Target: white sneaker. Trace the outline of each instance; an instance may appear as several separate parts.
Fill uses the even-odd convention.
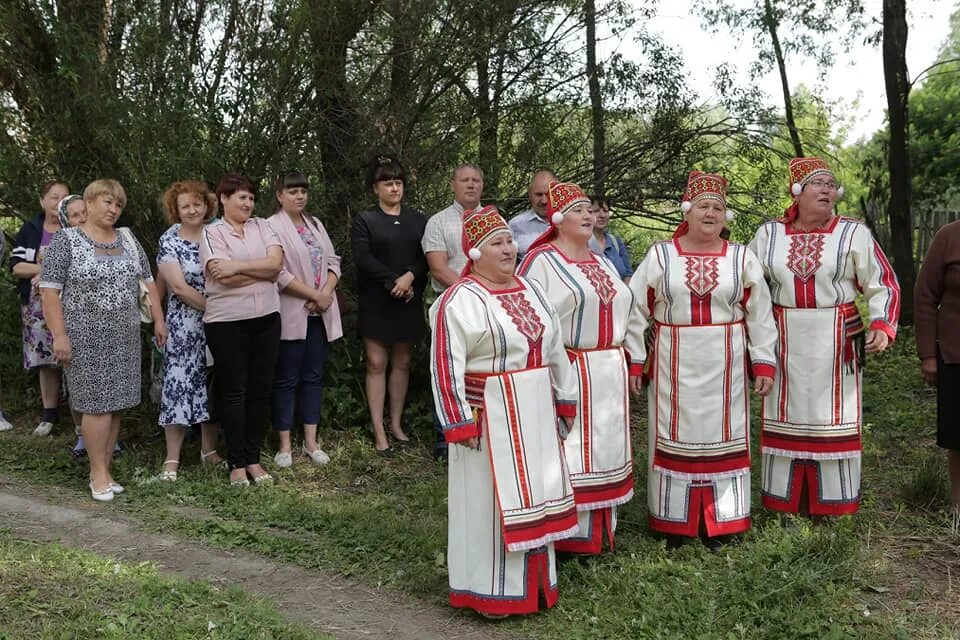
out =
[[[14,428],[12,424],[0,413],[0,432],[12,430]]]
[[[275,456],[274,460],[278,467],[287,468],[292,466],[292,453],[288,452],[278,452]]]
[[[39,437],[44,437],[49,436],[54,426],[53,423],[44,421],[40,422],[33,432],[33,435]]]
[[[319,447],[312,452],[307,450],[306,445],[303,448],[303,453],[311,459],[314,464],[323,465],[329,463],[330,459],[329,455],[321,449]]]

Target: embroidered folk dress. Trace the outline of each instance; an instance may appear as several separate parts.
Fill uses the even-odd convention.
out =
[[[817,515],[855,514],[860,501],[862,360],[857,353],[856,341],[864,326],[854,302],[858,292],[862,292],[869,306],[870,328],[884,331],[891,340],[895,339],[900,307],[900,291],[893,269],[866,225],[855,219],[835,216],[825,228],[811,232],[794,231],[782,219],[762,224],[750,245],[760,260],[770,286],[779,337],[779,362],[772,392],[763,401],[761,439],[763,504],[771,509],[797,513],[805,480],[808,488],[810,514]]]
[[[701,516],[707,536],[727,535],[747,530],[750,525],[750,386],[747,366],[752,367],[752,375],[774,377],[776,332],[772,317],[770,296],[758,259],[743,245],[725,242],[719,253],[685,253],[676,240],[655,243],[631,279],[630,287],[638,297],[646,300],[644,315],[653,320],[652,343],[648,357],[650,384],[648,388],[649,433],[648,502],[650,528],[664,533],[694,537],[699,534]]]
[[[430,321],[434,334],[431,351],[432,384],[437,414],[447,442],[455,443],[479,435],[481,445],[476,451],[463,446],[450,446],[448,481],[448,562],[451,605],[491,614],[522,614],[536,612],[541,591],[549,608],[558,600],[554,542],[577,531],[576,505],[558,434],[558,414],[572,417],[576,399],[572,375],[552,306],[535,284],[516,277],[516,287],[493,292],[469,275],[453,285],[430,308]]]
[[[643,335],[646,324],[639,308],[639,299],[622,280],[615,266],[597,253],[584,261],[571,260],[552,244],[541,244],[529,252],[518,269],[519,274],[540,284],[557,312],[563,340],[575,372],[578,397],[578,412],[563,446],[577,503],[579,527],[578,535],[556,542],[557,551],[592,554],[601,553],[605,529],[611,549],[616,525],[616,506],[633,498],[633,468],[629,421],[628,375],[641,375],[645,354]]]

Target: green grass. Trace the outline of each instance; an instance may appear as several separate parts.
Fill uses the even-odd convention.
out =
[[[621,511],[616,553],[592,559],[564,561],[560,567],[560,604],[550,612],[497,625],[505,633],[547,638],[904,638],[955,638],[960,630],[960,604],[952,594],[945,567],[958,567],[960,541],[949,533],[943,513],[945,466],[934,444],[934,395],[919,379],[910,333],[905,330],[890,352],[868,363],[865,399],[864,504],[860,514],[817,524],[764,512],[754,495],[754,528],[740,542],[715,555],[696,543],[671,553],[647,530],[643,464],[637,464],[637,497]],[[369,438],[358,430],[324,431],[324,446],[334,461],[321,469],[300,461],[290,470],[276,471],[278,486],[238,492],[227,487],[222,473],[196,465],[196,444],[187,446],[180,481],[173,485],[143,482],[160,470],[163,440],[146,418],[131,417],[123,424],[128,451],[118,462],[115,477],[132,485],[129,492],[105,508],[139,517],[146,526],[195,538],[223,548],[243,548],[310,568],[333,570],[445,606],[446,471],[429,460],[429,433],[421,431],[421,444],[388,461],[374,455]],[[0,449],[0,468],[36,483],[66,488],[84,497],[86,468],[69,460],[70,434],[38,442],[22,427]],[[647,455],[642,427],[636,433],[638,463]],[[426,417],[417,415],[411,421],[422,424]]]
[[[249,597],[237,588],[222,590],[203,582],[189,581],[161,576],[152,565],[121,563],[92,554],[65,549],[56,545],[14,540],[8,532],[0,531],[0,639],[96,639],[104,640],[202,638],[212,640],[319,640],[323,637],[285,622],[273,605]]]

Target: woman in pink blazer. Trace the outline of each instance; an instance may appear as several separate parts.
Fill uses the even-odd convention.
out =
[[[330,458],[317,444],[317,432],[322,402],[324,369],[331,342],[341,337],[343,333],[335,290],[340,276],[340,260],[322,224],[306,212],[308,180],[301,172],[291,171],[280,174],[275,183],[275,212],[268,220],[280,239],[284,254],[283,265],[278,281],[280,292],[281,340],[272,398],[273,425],[279,434],[280,446],[274,460],[280,468],[292,466],[292,446],[290,432],[293,424],[295,398],[299,390],[297,407],[304,429],[303,453],[315,464],[326,464]]]

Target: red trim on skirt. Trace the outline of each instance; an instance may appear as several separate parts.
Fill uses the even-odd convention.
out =
[[[788,513],[800,514],[801,498],[805,483],[807,490],[807,505],[809,514],[814,516],[827,515],[849,515],[854,514],[859,510],[860,496],[851,501],[825,503],[820,500],[819,484],[817,474],[817,463],[813,461],[794,461],[791,473],[790,494],[785,500],[765,493],[761,496],[763,506],[770,510]]]
[[[742,518],[718,523],[715,510],[715,503],[712,486],[701,486],[689,488],[689,505],[686,522],[667,521],[649,514],[648,521],[651,529],[662,533],[690,537],[698,537],[700,529],[700,519],[702,514],[707,536],[711,537],[736,534],[749,530],[751,525],[751,517],[748,515]]]
[[[591,511],[590,526],[590,531],[587,538],[568,538],[554,542],[555,550],[558,552],[588,555],[598,555],[603,551],[604,530],[606,534],[606,538],[610,552],[615,550],[612,522],[612,508],[608,507]]]
[[[479,612],[494,615],[518,615],[536,613],[539,609],[539,596],[542,588],[546,608],[552,608],[558,600],[558,588],[549,584],[548,550],[544,549],[540,551],[531,552],[528,558],[526,581],[526,595],[522,597],[488,597],[468,592],[450,592],[449,601],[451,606],[457,608],[470,608]]]

